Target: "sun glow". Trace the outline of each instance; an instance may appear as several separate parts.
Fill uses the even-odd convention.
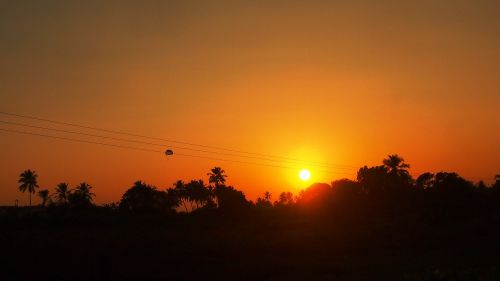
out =
[[[310,171],[306,169],[302,169],[299,173],[299,176],[302,181],[306,181],[310,179],[311,175]]]

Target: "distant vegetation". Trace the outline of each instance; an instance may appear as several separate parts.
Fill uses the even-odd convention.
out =
[[[161,214],[174,214],[178,212],[200,212],[217,209],[222,210],[238,210],[250,208],[269,208],[287,206],[297,206],[315,209],[322,209],[369,199],[373,201],[397,204],[404,200],[435,200],[439,197],[442,205],[452,201],[456,203],[463,199],[463,204],[475,197],[498,197],[500,193],[500,177],[496,176],[496,182],[489,187],[481,181],[476,184],[466,180],[454,172],[424,173],[415,179],[409,174],[410,165],[406,163],[402,157],[394,154],[382,160],[382,165],[371,167],[364,166],[359,169],[356,180],[342,179],[331,182],[331,184],[317,183],[295,195],[290,192],[283,192],[277,195],[275,201],[271,192],[266,192],[254,202],[247,200],[243,192],[225,184],[227,176],[224,170],[219,167],[214,167],[208,174],[208,185],[201,179],[192,180],[187,183],[181,180],[176,181],[171,187],[163,190],[138,180],[123,195],[118,203],[107,204],[103,206],[132,214],[152,213]],[[70,189],[68,184],[63,182],[57,185],[52,193],[46,189],[38,191],[37,195],[41,198],[41,206],[54,207],[86,208],[94,207],[92,186],[84,182]],[[31,207],[31,196],[38,187],[36,171],[27,170],[20,174],[19,185],[20,191],[29,193]]]
[[[41,204],[35,207],[0,207],[0,240],[2,252],[0,263],[5,269],[0,272],[0,280],[284,280],[324,280],[481,281],[500,280],[500,177],[491,185],[470,182],[454,172],[423,173],[414,179],[409,172],[410,165],[397,155],[390,155],[378,166],[360,168],[355,180],[342,179],[327,183],[316,183],[297,194],[282,192],[278,194],[264,193],[254,201],[248,200],[243,192],[226,184],[227,174],[221,167],[214,167],[207,175],[208,180],[194,179],[187,182],[179,180],[167,188],[159,188],[141,181],[134,182],[118,202],[97,206],[94,202],[94,188],[86,182],[73,186],[63,182],[51,189],[39,190],[37,174],[30,169],[22,173],[19,180],[19,190],[40,196]],[[29,258],[30,264],[18,262]]]

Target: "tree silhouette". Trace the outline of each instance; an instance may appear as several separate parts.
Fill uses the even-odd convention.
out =
[[[209,201],[211,201],[211,193],[204,183],[203,180],[199,179],[201,180],[193,180],[186,184],[186,190],[187,196],[189,199],[189,201],[194,203],[197,209],[201,207],[203,207],[208,204]]]
[[[405,174],[405,175],[409,174],[408,170],[406,169],[411,168],[409,164],[404,163],[404,159],[396,154],[391,154],[393,155],[388,155],[388,158],[384,159],[383,158],[383,162],[384,166],[388,168],[388,172],[400,175],[401,174]]]
[[[19,190],[22,192],[28,191],[29,195],[29,199],[30,205],[31,207],[31,194],[35,194],[35,189],[39,187],[37,182],[37,178],[38,176],[35,171],[29,170],[29,169],[20,174],[20,178],[18,182],[20,183]]]
[[[167,203],[170,207],[174,208],[179,207],[181,203],[181,199],[178,195],[177,190],[176,192],[175,188],[169,188],[165,190],[166,195]]]
[[[248,206],[249,202],[247,201],[243,192],[238,190],[231,186],[227,186],[219,185],[214,191],[218,204],[219,209],[228,210],[232,210],[237,209]]]
[[[434,189],[441,191],[449,192],[452,191],[456,193],[459,192],[465,192],[472,191],[473,187],[473,184],[461,177],[456,173],[440,172],[435,175],[434,185]]]
[[[224,190],[220,191],[217,190],[225,186],[225,182],[227,177],[224,170],[220,167],[215,167],[213,168],[212,168],[210,173],[206,173],[209,177],[209,183],[212,184],[208,187],[211,194],[213,194],[214,202],[215,200],[214,205],[219,206],[219,196],[216,194],[222,194],[220,193],[225,191]]]
[[[416,187],[420,189],[427,189],[432,188],[434,183],[433,179],[435,175],[429,172],[427,172],[425,173],[420,175],[416,180]]]
[[[76,186],[76,187],[74,191],[69,194],[68,199],[69,203],[74,206],[83,207],[90,206],[93,204],[92,201],[95,194],[91,192],[92,186],[84,182],[83,182]]]
[[[223,186],[225,183],[227,176],[222,168],[218,167],[213,167],[215,168],[212,168],[210,173],[206,173],[209,177],[209,183],[214,185],[215,188],[219,186]]]
[[[342,179],[334,181],[331,184],[332,192],[332,196],[345,200],[349,199],[352,197],[359,195],[361,189],[359,183],[348,179]]]
[[[42,202],[41,204],[44,208],[49,198],[49,191],[46,189],[43,190],[41,190],[37,193],[38,195],[42,200]]]
[[[191,201],[188,200],[190,200],[186,187],[185,183],[181,180],[177,180],[174,184],[172,191],[170,191],[170,193],[176,196],[181,204],[184,206],[186,213],[188,212],[187,203]]]
[[[397,187],[410,187],[413,181],[409,173],[408,168],[410,168],[409,164],[405,163],[403,158],[396,154],[388,155],[388,158],[383,160],[383,165],[388,169],[388,173],[390,177],[388,184],[390,185],[390,188],[397,189]]]
[[[290,205],[294,203],[294,198],[293,193],[289,192],[284,192],[280,193],[278,201],[275,202],[275,205]]]
[[[81,182],[75,189],[75,193],[77,193],[84,199],[89,202],[91,202],[93,196],[94,198],[95,194],[91,192],[92,186],[84,182]]]
[[[332,190],[331,186],[325,183],[314,183],[308,187],[304,190],[300,192],[297,202],[300,204],[303,204],[311,206],[314,205],[318,206],[323,205],[323,203],[329,199]]]
[[[357,179],[364,191],[368,194],[374,195],[381,194],[385,194],[385,196],[390,196],[398,194],[412,186],[413,180],[407,169],[411,165],[404,163],[404,159],[396,154],[392,154],[382,161],[384,165],[367,168],[367,166],[360,168],[357,175]]]
[[[69,187],[67,183],[61,182],[63,183],[60,183],[56,186],[54,196],[59,204],[66,204],[68,201],[69,191]]]
[[[272,195],[270,192],[266,191],[265,193],[264,191],[263,197],[258,197],[256,203],[256,207],[264,208],[268,208],[272,207],[272,201],[271,203]]]
[[[264,194],[264,200],[270,202],[272,197],[272,194],[270,192],[266,191]]]
[[[178,202],[175,202],[172,197],[169,197],[167,192],[157,190],[156,187],[147,184],[140,181],[136,181],[132,187],[125,192],[121,199],[119,207],[123,210],[129,211],[133,213],[144,213],[165,212],[171,210],[172,207],[177,206]]]
[[[363,190],[360,184],[356,181],[344,178],[337,180],[331,182],[331,187],[328,191],[325,187],[322,193],[317,194],[315,202],[315,208],[322,210],[341,210],[341,212],[358,208],[363,205],[361,202],[366,198],[366,194],[362,192]]]
[[[357,180],[361,185],[364,192],[368,194],[379,194],[387,190],[387,184],[388,178],[387,176],[388,172],[388,168],[385,166],[378,166],[367,168],[369,167],[365,166],[360,168],[357,174]]]

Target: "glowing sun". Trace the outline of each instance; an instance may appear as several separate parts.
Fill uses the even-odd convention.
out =
[[[299,177],[302,181],[306,181],[310,179],[311,175],[310,171],[306,169],[302,169],[299,173]]]

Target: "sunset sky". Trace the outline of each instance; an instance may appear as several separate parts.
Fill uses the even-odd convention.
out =
[[[203,145],[323,163],[329,167],[321,167],[313,163],[294,163],[224,155],[222,150],[212,154],[174,148],[174,155],[78,143],[0,131],[0,205],[13,205],[15,198],[25,205],[29,195],[19,193],[17,179],[24,169],[33,169],[38,173],[40,186],[51,190],[61,181],[75,185],[83,181],[93,185],[97,203],[118,201],[124,191],[139,179],[164,189],[178,179],[188,180],[198,178],[208,181],[206,174],[213,166],[221,166],[228,174],[228,183],[243,191],[252,201],[268,189],[276,197],[280,191],[297,192],[313,182],[328,182],[340,178],[353,178],[361,165],[377,165],[390,153],[400,154],[411,166],[410,173],[416,177],[422,172],[454,171],[471,180],[491,182],[500,169],[500,1],[400,1],[109,1],[0,1],[0,111]],[[0,128],[160,150],[167,148],[105,140],[0,123]],[[101,132],[68,127],[0,114],[0,120],[105,135]],[[186,154],[251,162],[247,164],[177,155]],[[302,182],[297,175],[303,167],[313,174],[308,182]],[[107,134],[112,136],[134,140],[139,138]]]

